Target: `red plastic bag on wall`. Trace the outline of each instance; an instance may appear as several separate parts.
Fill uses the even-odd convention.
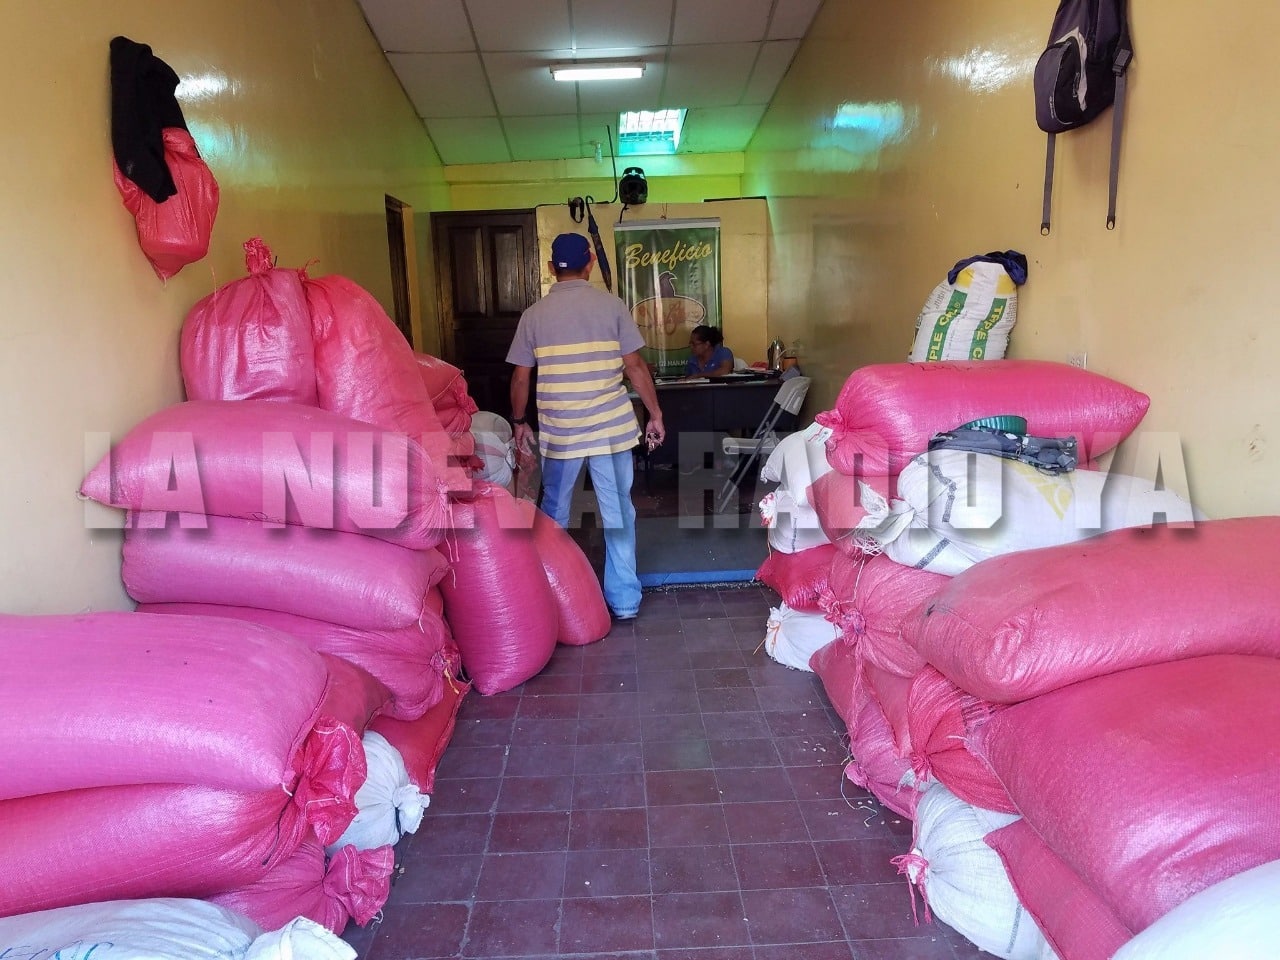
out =
[[[176,194],[159,204],[124,175],[113,160],[114,179],[126,209],[134,216],[140,246],[158,276],[166,281],[187,265],[203,258],[207,253],[220,198],[219,187],[212,173],[202,159],[189,132],[179,127],[168,127],[163,130],[165,160],[177,188]]]

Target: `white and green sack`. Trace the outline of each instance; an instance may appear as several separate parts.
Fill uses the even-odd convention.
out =
[[[955,284],[944,281],[937,286],[926,302],[917,320],[914,344],[907,360],[912,361],[1003,359],[1017,314],[1017,286],[1002,264],[977,260],[957,273]]]

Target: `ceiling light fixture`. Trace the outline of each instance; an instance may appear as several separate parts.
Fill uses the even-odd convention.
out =
[[[551,64],[550,71],[555,80],[565,82],[604,80],[639,79],[644,75],[645,63],[640,61],[586,61],[580,62]]]

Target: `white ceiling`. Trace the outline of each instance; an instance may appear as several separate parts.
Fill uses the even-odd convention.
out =
[[[823,0],[357,0],[445,164],[593,158],[598,142],[608,157],[607,124],[616,143],[619,111],[688,108],[679,154],[737,152],[745,149]],[[642,59],[647,67],[641,80],[573,83],[554,82],[548,68],[553,61],[605,59]]]

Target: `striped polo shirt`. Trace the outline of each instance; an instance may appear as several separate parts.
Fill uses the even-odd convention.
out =
[[[555,282],[547,295],[523,312],[506,361],[514,365],[537,368],[537,401],[540,449],[544,458],[565,459],[612,454],[630,449],[639,442],[639,426],[623,380],[623,356],[643,348],[644,342],[624,301],[591,285],[584,279]]]

